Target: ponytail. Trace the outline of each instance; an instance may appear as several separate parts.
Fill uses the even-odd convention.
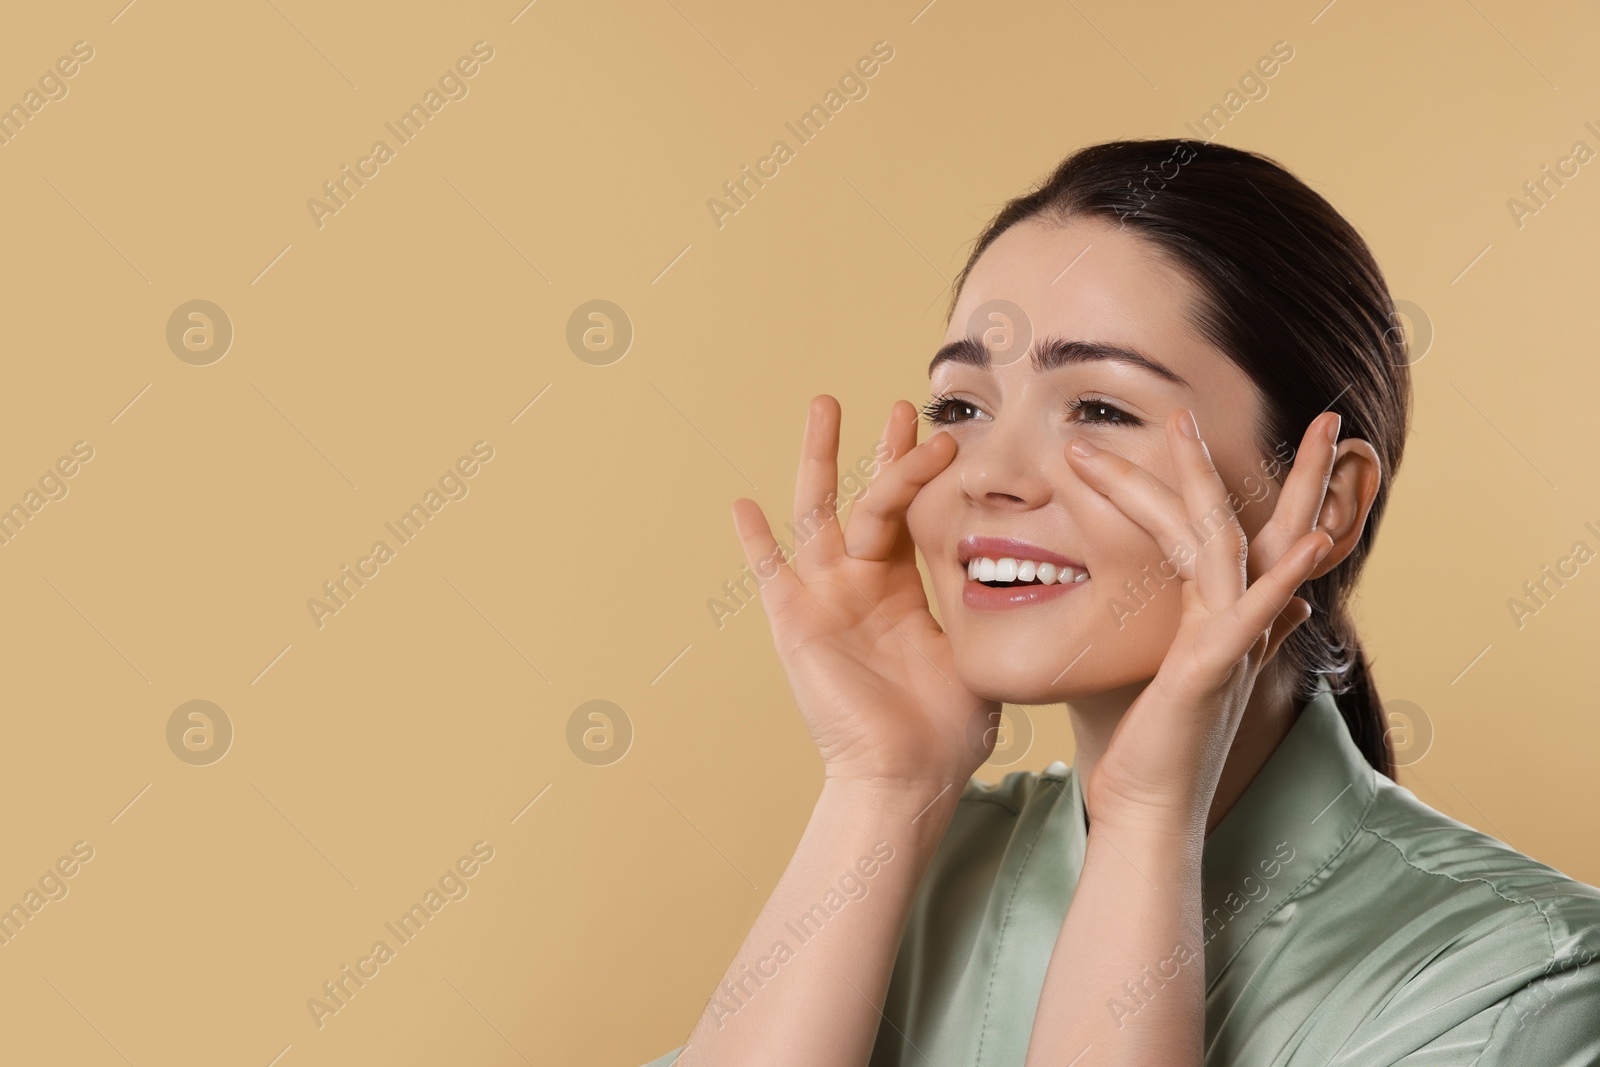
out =
[[[1388,735],[1388,721],[1352,619],[1343,605],[1326,615],[1320,614],[1314,607],[1314,613],[1288,640],[1293,641],[1302,631],[1313,629],[1290,654],[1288,661],[1311,659],[1310,668],[1303,671],[1298,696],[1307,701],[1317,692],[1316,679],[1319,674],[1326,677],[1353,742],[1369,763],[1378,771],[1391,779],[1395,778],[1395,757]]]

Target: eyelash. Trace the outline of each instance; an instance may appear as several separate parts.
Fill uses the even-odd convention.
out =
[[[1084,394],[1067,402],[1068,414],[1077,415],[1088,409],[1105,408],[1119,417],[1100,420],[1084,420],[1095,424],[1137,426],[1142,425],[1141,420],[1127,413],[1106,399],[1094,394]],[[955,404],[976,407],[972,402],[960,400],[947,394],[937,394],[922,409],[922,417],[932,425],[950,425],[963,420],[948,418],[948,409]]]

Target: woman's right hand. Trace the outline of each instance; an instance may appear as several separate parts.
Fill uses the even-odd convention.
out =
[[[949,464],[957,450],[952,436],[942,431],[917,445],[917,409],[902,399],[893,405],[881,439],[889,454],[866,493],[852,503],[843,530],[836,515],[840,406],[827,394],[814,397],[809,410],[796,484],[794,559],[787,563],[758,504],[744,497],[733,503],[735,524],[749,565],[756,575],[780,660],[829,778],[963,783],[992,752],[1001,704],[974,696],[958,680],[949,639],[930,612],[905,515],[918,490]]]

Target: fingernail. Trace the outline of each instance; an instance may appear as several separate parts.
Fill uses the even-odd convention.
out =
[[[1198,429],[1192,410],[1186,410],[1180,421],[1180,429],[1184,435],[1192,439],[1198,440],[1200,435]]]
[[[1317,550],[1314,555],[1313,564],[1318,564],[1324,559],[1331,550],[1333,546],[1331,541]]]
[[[1342,417],[1338,413],[1334,413],[1334,417],[1329,423],[1326,429],[1326,434],[1330,444],[1336,444],[1338,440],[1338,436],[1342,422]]]
[[[1097,450],[1093,445],[1086,440],[1080,437],[1074,437],[1069,445],[1070,449],[1079,456],[1086,458],[1092,456]]]

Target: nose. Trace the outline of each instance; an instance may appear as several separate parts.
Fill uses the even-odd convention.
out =
[[[1021,427],[1007,428],[997,421],[981,435],[972,435],[959,451],[954,461],[958,468],[958,483],[965,499],[972,504],[999,510],[1020,512],[1042,507],[1055,492],[1042,466],[1052,446],[1051,441],[1034,439]]]

